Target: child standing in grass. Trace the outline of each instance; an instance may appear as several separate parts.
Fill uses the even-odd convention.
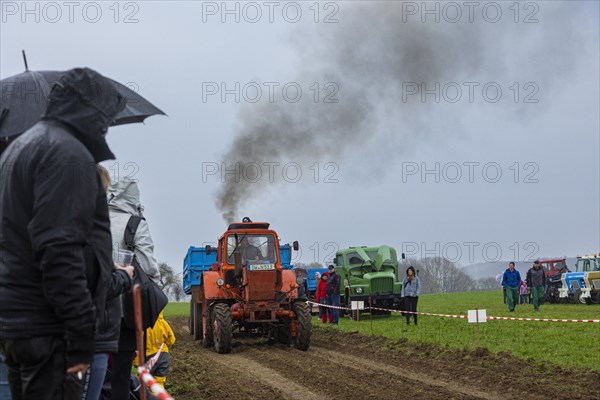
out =
[[[523,281],[521,281],[520,288],[520,304],[524,304],[528,303],[528,288],[525,282]]]

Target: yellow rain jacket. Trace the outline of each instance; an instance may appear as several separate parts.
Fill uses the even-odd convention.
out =
[[[162,350],[163,354],[169,351],[168,347],[173,345],[176,340],[175,336],[169,324],[164,318],[163,314],[161,311],[155,324],[152,328],[148,328],[146,332],[146,356],[148,356],[157,353],[162,343],[165,343]]]

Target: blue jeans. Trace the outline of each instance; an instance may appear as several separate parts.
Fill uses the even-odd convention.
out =
[[[104,382],[107,369],[108,359],[109,353],[96,353],[90,366],[86,373],[84,383],[85,381],[82,400],[98,400],[100,396],[101,390]]]
[[[327,295],[327,304],[329,305],[336,306],[340,306],[340,294],[330,294],[332,295]],[[338,324],[339,318],[339,310],[336,308],[330,308],[331,315],[333,316],[333,324]]]

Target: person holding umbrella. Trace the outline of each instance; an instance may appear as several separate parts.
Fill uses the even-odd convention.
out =
[[[47,106],[39,121],[39,114],[28,117],[34,121],[32,128],[26,124],[12,130],[11,115],[17,122],[26,120],[28,108],[17,99],[7,106],[3,97],[0,126],[0,136],[17,136],[0,155],[0,276],[0,348],[5,357],[13,400],[29,399],[44,400],[81,398],[82,378],[95,352],[95,311],[106,303],[106,283],[113,268],[107,201],[96,168],[96,163],[114,158],[105,139],[108,129],[126,109],[126,100],[119,92],[111,80],[90,69],[78,68],[66,72],[55,83],[47,99]],[[90,244],[93,248],[97,262],[90,268],[95,286],[88,287],[91,280],[85,264],[84,250]],[[95,237],[93,245],[88,242],[91,237]]]

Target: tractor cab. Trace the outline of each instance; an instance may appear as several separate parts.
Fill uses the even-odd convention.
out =
[[[265,222],[253,222],[247,217],[243,221],[230,224],[226,232],[219,238],[216,257],[217,262],[206,268],[214,248],[207,245],[203,252],[204,265],[200,270],[201,276],[196,277],[193,267],[186,269],[193,272],[184,276],[184,281],[188,276],[194,279],[187,287],[192,295],[190,329],[196,339],[202,339],[206,346],[213,346],[218,353],[231,352],[232,331],[237,330],[241,332],[266,335],[272,339],[287,343],[293,341],[297,349],[308,350],[311,332],[310,312],[306,303],[298,298],[298,289],[304,282],[301,278],[297,278],[291,268],[291,249],[298,250],[298,242],[280,245],[277,233],[269,228],[269,224]]]
[[[558,258],[556,259],[547,259],[539,260],[541,265],[544,270],[546,276],[551,277],[555,275],[564,273],[569,271],[565,258]]]

